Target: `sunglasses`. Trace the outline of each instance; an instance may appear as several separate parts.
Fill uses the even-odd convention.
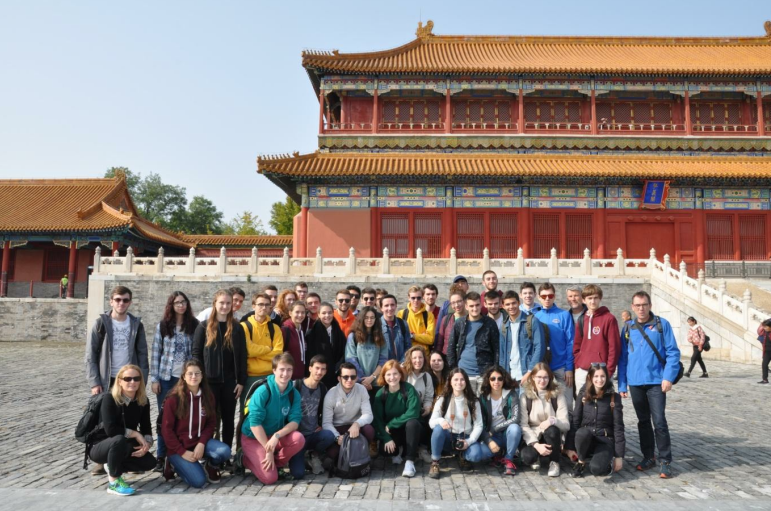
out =
[[[417,296],[415,297],[411,297],[408,299],[412,300],[421,301],[422,299],[422,297],[421,296]]]
[[[592,368],[603,368],[607,367],[607,364],[602,362],[593,362],[595,363],[591,363],[590,366]]]
[[[551,293],[553,294],[546,294],[540,295],[540,298],[545,299],[553,299],[555,298],[555,294]]]
[[[342,375],[339,377],[343,380],[347,381],[352,380],[354,380],[358,377],[355,375]]]
[[[129,303],[131,302],[131,298],[113,298],[112,300],[116,303]]]
[[[491,376],[489,379],[489,381],[494,382],[503,382],[504,380],[505,379],[501,376]]]
[[[376,298],[372,297],[367,296],[367,297],[362,298],[362,301],[367,302],[374,301],[375,299]]]
[[[350,303],[351,301],[351,299],[338,299],[337,302],[340,303]]]
[[[360,297],[360,296],[356,294],[352,294],[350,295],[352,300],[355,299],[359,299]]]
[[[127,377],[122,377],[121,379],[125,382],[137,382],[137,383],[141,382],[142,377],[140,376],[129,376]]]

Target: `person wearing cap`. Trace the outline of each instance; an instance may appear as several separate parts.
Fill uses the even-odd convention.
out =
[[[436,319],[436,324],[437,326],[435,334],[437,338],[435,338],[435,344],[439,334],[439,325],[441,325],[444,319],[447,314],[454,314],[451,308],[449,297],[443,304]],[[452,294],[457,286],[462,292],[464,296],[468,292],[469,286],[467,279],[462,275],[457,275],[453,280],[450,290],[450,294]]]
[[[68,283],[68,276],[65,274],[60,281],[60,297],[62,298],[66,298]]]

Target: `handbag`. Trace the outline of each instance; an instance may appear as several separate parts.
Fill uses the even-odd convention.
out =
[[[632,327],[638,329],[643,337],[647,342],[655,354],[663,368],[667,367],[666,366],[666,361],[659,352],[658,350],[647,335],[642,327],[635,321],[632,322]],[[681,361],[677,361],[679,366],[677,375],[675,379],[672,383],[674,385],[678,383],[682,379],[684,372],[684,367]],[[657,317],[656,319],[657,323],[659,321]]]
[[[702,346],[702,350],[706,352],[711,350],[710,342],[710,337],[706,335],[705,334],[704,342]]]

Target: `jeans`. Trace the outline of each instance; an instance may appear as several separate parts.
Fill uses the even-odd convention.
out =
[[[450,452],[454,450],[454,446],[457,439],[461,438],[465,439],[465,435],[456,434],[451,432],[452,429],[444,430],[441,425],[437,425],[433,430],[431,440],[431,457],[433,461],[440,461],[443,452]]]
[[[329,431],[323,429],[304,436],[305,440],[304,448],[290,459],[289,466],[291,475],[296,479],[302,479],[305,472],[305,462],[304,458],[306,451],[312,451],[319,455],[323,455],[328,448],[335,442],[335,435]]]
[[[199,462],[191,462],[184,459],[181,455],[171,453],[168,457],[171,464],[180,478],[190,486],[196,488],[202,488],[207,481],[204,469]],[[221,464],[230,459],[231,451],[230,447],[223,443],[215,439],[211,439],[205,444],[204,458],[214,466],[218,468]]]
[[[659,457],[661,461],[671,462],[672,458],[670,436],[665,415],[666,401],[666,394],[662,392],[660,383],[651,385],[628,386],[638,419],[638,428],[640,440],[640,446],[643,457],[649,459],[655,459],[655,447],[658,447]]]
[[[470,462],[474,463],[486,460],[494,457],[495,455],[490,449],[488,445],[490,440],[494,440],[501,450],[500,452],[505,452],[505,458],[512,462],[522,437],[522,432],[521,427],[517,424],[510,424],[505,431],[501,431],[494,434],[486,441],[480,441],[470,446],[465,454],[465,458]]]
[[[691,359],[691,363],[687,373],[690,374],[694,368],[697,363],[698,363],[703,373],[708,373],[704,362],[702,358],[702,352],[700,351],[698,346],[694,345],[693,348],[693,353]]]
[[[109,475],[115,478],[119,477],[124,473],[130,471],[145,471],[152,470],[155,466],[156,462],[156,458],[148,452],[143,456],[138,458],[131,455],[139,444],[135,439],[128,439],[122,434],[120,434],[103,440],[92,446],[89,455],[92,461],[99,464],[108,464]]]
[[[546,466],[551,461],[559,463],[561,452],[561,432],[557,427],[552,425],[544,431],[539,440],[543,440],[539,443],[547,444],[551,449],[551,455],[541,456],[534,446],[527,446],[522,449],[521,454],[522,462],[526,465],[533,465],[538,462],[542,466]]]
[[[167,394],[176,384],[179,378],[171,376],[170,380],[159,380],[161,389],[160,393],[156,395],[158,407],[159,411],[162,409],[163,402]],[[156,455],[158,458],[162,458],[166,456],[166,447],[161,432],[161,425],[159,421],[156,425],[157,427],[157,440]],[[162,415],[159,413],[159,419]]]
[[[588,427],[581,427],[576,431],[575,438],[575,445],[579,460],[584,462],[591,457],[589,468],[592,474],[596,476],[608,476],[612,471],[611,463],[614,457],[614,441],[613,437],[595,435],[592,429]]]

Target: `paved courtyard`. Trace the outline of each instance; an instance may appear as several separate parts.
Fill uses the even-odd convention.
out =
[[[602,501],[627,501],[627,509],[672,509],[681,507],[707,509],[771,509],[771,441],[768,434],[771,421],[771,387],[758,385],[760,368],[723,362],[708,362],[711,379],[685,379],[669,394],[668,413],[674,453],[674,479],[660,480],[656,471],[640,473],[633,466],[640,456],[635,414],[630,401],[626,401],[627,450],[624,469],[610,478],[586,477],[576,481],[569,476],[566,462],[561,477],[552,479],[526,468],[513,477],[502,477],[497,469],[481,465],[471,472],[461,473],[454,462],[444,462],[441,480],[427,478],[428,467],[418,461],[418,476],[412,479],[401,478],[401,469],[382,459],[375,460],[372,474],[366,479],[353,481],[312,475],[303,480],[264,486],[248,473],[246,477],[224,477],[222,482],[196,491],[178,480],[166,484],[159,474],[128,475],[141,496],[119,502],[121,507],[141,505],[135,500],[148,499],[141,507],[188,501],[187,510],[232,503],[232,510],[255,506],[255,499],[241,498],[258,496],[265,510],[280,505],[285,509],[302,507],[306,499],[322,499],[313,505],[324,508],[337,508],[335,499],[362,500],[356,507],[368,509],[402,509],[409,503],[423,509],[437,509],[436,501],[448,501],[452,508],[519,509],[556,509],[566,501],[578,501],[573,509],[583,509]],[[74,440],[73,431],[88,395],[83,371],[83,345],[15,343],[0,342],[0,509],[41,508],[45,505],[48,509],[95,508],[120,500],[105,493],[105,477],[93,477],[82,469],[83,445]]]

